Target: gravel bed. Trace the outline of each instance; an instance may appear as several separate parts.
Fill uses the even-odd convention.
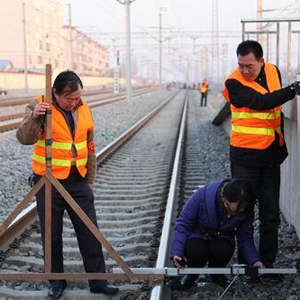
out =
[[[27,182],[28,178],[31,173],[31,164],[32,146],[25,146],[20,144],[15,137],[15,130],[6,132],[0,134],[0,221],[15,207],[17,202],[21,201],[29,190]],[[93,109],[93,113],[95,124],[95,142],[96,152],[100,150],[133,125],[142,117],[148,113],[172,93],[164,90],[160,90],[152,93],[133,98],[131,102],[125,101],[121,101],[106,105]]]
[[[19,144],[15,137],[15,131],[0,133],[0,220],[13,208],[18,201],[22,200],[29,190],[27,179],[31,172],[31,160],[32,146],[24,146]],[[151,94],[134,98],[131,102],[121,101],[110,105],[102,106],[93,110],[95,125],[95,137],[96,151],[100,150],[135,123],[143,116],[163,101],[164,97],[172,93],[162,90]],[[241,276],[222,299],[247,300],[300,300],[300,280],[299,275],[285,275],[280,282],[262,280],[258,283],[245,283],[245,277]],[[210,181],[229,176],[229,163],[228,152],[229,138],[221,127],[215,127],[207,120],[199,132],[199,137],[204,143],[202,160],[206,167]],[[293,227],[288,225],[282,215],[279,237],[279,253],[275,267],[295,267],[297,262],[300,258],[300,244]],[[203,299],[208,300],[217,299],[217,296],[222,290],[208,280],[203,281],[200,277],[198,288],[180,294],[180,300],[190,300]],[[148,293],[140,292],[139,296],[134,293],[126,299],[148,299]],[[255,221],[255,238],[257,241],[258,221]]]
[[[197,138],[201,143],[201,149],[199,154],[200,160],[198,164],[199,168],[204,170],[205,177],[210,181],[214,181],[223,178],[230,178],[229,145],[229,137],[221,126],[218,127],[211,124],[210,119],[204,117],[200,107],[198,106],[199,98],[198,93],[191,93],[191,101],[190,106],[194,105],[193,109],[199,121],[198,126],[198,134]],[[245,276],[241,275],[233,285],[223,297],[222,300],[300,300],[300,277],[298,273],[297,275],[284,275],[281,281],[268,280],[261,278],[259,282],[246,280]],[[287,223],[281,214],[281,225],[279,231],[279,249],[277,259],[274,268],[295,268],[297,261],[300,261],[300,243],[293,227]],[[211,282],[208,276],[200,275],[198,281],[198,287],[192,288],[185,292],[172,293],[174,300],[216,300],[223,291],[223,289]],[[258,231],[259,223],[257,213],[254,224],[255,232],[255,241],[258,245]],[[230,264],[237,263],[237,255],[236,252]],[[211,98],[211,102],[215,101]]]

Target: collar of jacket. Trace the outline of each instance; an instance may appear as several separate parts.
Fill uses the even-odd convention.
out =
[[[260,82],[264,80],[266,75],[265,72],[265,64],[264,64],[261,69],[260,73],[259,74],[255,79],[254,81],[258,83],[262,83]]]

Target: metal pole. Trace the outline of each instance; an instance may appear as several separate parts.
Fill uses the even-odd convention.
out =
[[[130,7],[131,1],[129,0],[125,0],[125,20],[126,40],[126,86],[127,96],[127,100],[131,100],[132,95],[131,76],[131,57],[130,32]]]
[[[162,8],[160,8],[159,11],[159,85],[161,88],[162,80]]]
[[[267,34],[267,38],[266,53],[266,60],[269,61],[269,39],[270,37],[268,32]]]
[[[276,64],[279,69],[279,59],[280,53],[279,53],[280,37],[280,25],[278,21],[277,23],[276,38]]]
[[[299,103],[300,99],[300,95],[297,95],[296,97],[297,99],[297,103],[296,101],[297,107],[297,122],[298,136],[300,132],[300,107]],[[298,156],[299,158],[300,150],[300,140],[298,137]],[[300,81],[300,73],[298,73],[297,76],[297,80]],[[298,168],[298,172],[300,172],[300,165]]]
[[[292,36],[291,31],[291,22],[289,22],[288,25],[288,35],[287,52],[287,64],[286,69],[287,67],[286,71],[287,75],[287,83],[288,85],[290,81],[290,77],[291,61],[291,40]]]
[[[72,41],[72,27],[71,10],[71,4],[68,4],[69,16],[69,42],[70,50],[69,48],[70,54],[70,68],[72,71],[73,67],[73,58]]]
[[[24,53],[24,70],[25,88],[25,93],[28,93],[28,79],[27,62],[27,48],[26,31],[26,4],[25,2],[22,4],[23,8],[23,35]]]
[[[245,24],[243,21],[242,26],[242,41],[245,41]]]
[[[298,33],[298,73],[300,73],[300,33]]]

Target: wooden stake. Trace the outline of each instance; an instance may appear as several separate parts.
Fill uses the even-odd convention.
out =
[[[45,141],[45,150],[46,168],[45,173],[52,173],[52,77],[52,73],[51,64],[46,64],[46,93],[45,91],[46,98],[46,103],[48,103],[50,107],[46,112]],[[51,258],[52,246],[52,186],[50,182],[46,180],[45,185],[45,273],[51,273],[51,264],[52,256]]]

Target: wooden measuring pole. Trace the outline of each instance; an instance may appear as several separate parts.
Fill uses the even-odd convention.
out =
[[[46,85],[45,96],[46,103],[48,103],[50,107],[46,112],[45,125],[45,148],[46,168],[45,173],[52,173],[52,71],[51,64],[46,64]],[[51,273],[51,265],[52,239],[52,186],[50,182],[46,179],[45,186],[45,247],[45,273]]]

